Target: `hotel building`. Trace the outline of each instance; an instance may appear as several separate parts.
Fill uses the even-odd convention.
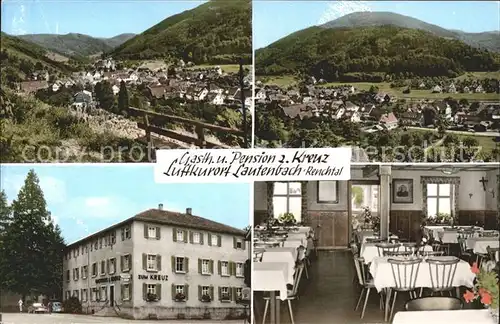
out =
[[[243,308],[236,302],[244,287],[244,265],[249,256],[245,231],[193,215],[191,208],[187,208],[185,213],[178,213],[164,210],[161,203],[157,209],[150,209],[126,220],[67,246],[63,264],[63,296],[65,300],[73,296],[81,300],[83,312],[106,316],[116,316],[138,319],[193,319],[200,318],[223,319],[236,318],[243,312]]]

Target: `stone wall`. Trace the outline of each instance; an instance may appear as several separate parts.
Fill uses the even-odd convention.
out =
[[[242,307],[215,308],[207,307],[146,307],[122,308],[116,312],[119,314],[119,317],[124,318],[140,320],[154,319],[155,320],[173,320],[177,319],[196,320],[204,319],[221,320],[230,320],[243,319],[246,310]]]

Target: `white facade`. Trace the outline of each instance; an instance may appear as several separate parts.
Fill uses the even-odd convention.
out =
[[[175,318],[188,307],[190,316],[201,316],[209,310],[212,318],[225,317],[230,312],[239,312],[243,309],[235,302],[244,285],[244,264],[249,257],[243,231],[234,230],[226,233],[210,231],[202,228],[189,228],[178,225],[174,226],[157,221],[150,222],[135,218],[69,246],[64,261],[63,297],[76,296],[82,301],[83,311],[91,313],[113,308],[127,316],[139,319],[155,314],[157,318]],[[211,301],[207,302],[202,295],[210,295]],[[182,300],[176,300],[182,293],[186,298]],[[181,217],[197,217],[187,214]]]

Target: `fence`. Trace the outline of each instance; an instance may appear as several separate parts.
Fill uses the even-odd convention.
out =
[[[235,135],[244,139],[246,135],[244,131],[237,129],[210,124],[178,116],[162,114],[131,107],[130,106],[128,112],[130,116],[141,117],[143,121],[138,123],[138,127],[146,131],[146,139],[149,149],[154,148],[152,134],[158,134],[184,143],[198,146],[200,148],[230,148],[230,146],[224,144],[211,142],[206,140],[206,130],[209,130],[215,133],[222,133]],[[195,134],[191,135],[183,134],[174,130],[163,128],[156,125],[168,123],[169,122],[175,122],[190,126],[194,126]]]

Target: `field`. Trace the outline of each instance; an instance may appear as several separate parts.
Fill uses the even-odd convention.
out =
[[[223,72],[226,73],[238,73],[239,69],[239,65],[237,64],[229,64],[225,65],[198,65],[188,68],[193,70],[200,69],[213,68],[217,66],[220,66]],[[251,66],[249,65],[243,65],[244,69],[251,69]]]
[[[474,135],[472,132],[470,135],[460,134],[455,133],[458,137],[460,141],[462,141],[467,137],[472,137],[478,141],[478,146],[480,146],[484,152],[491,152],[497,145],[494,141],[494,136],[482,136]],[[433,129],[409,129],[408,132],[415,132],[419,133],[432,132],[437,132],[437,130]]]
[[[404,88],[391,88],[390,83],[384,82],[380,83],[360,82],[351,83],[343,82],[332,82],[321,85],[323,87],[346,85],[352,85],[359,90],[368,91],[372,85],[378,87],[379,91],[384,92],[399,98],[412,99],[416,100],[423,99],[432,99],[436,100],[443,99],[450,97],[457,100],[464,99],[471,101],[499,101],[499,94],[495,93],[457,93],[453,94],[449,93],[433,93],[429,90],[411,90],[411,92],[407,94],[403,93]],[[271,85],[277,85],[281,87],[285,87],[292,86],[299,81],[292,75],[281,76],[258,77],[263,83]],[[456,79],[472,77],[477,79],[492,78],[500,78],[500,72],[470,72]]]
[[[461,80],[470,78],[473,79],[478,79],[493,78],[500,79],[500,71],[495,71],[497,72],[468,72],[454,79],[459,80]]]

